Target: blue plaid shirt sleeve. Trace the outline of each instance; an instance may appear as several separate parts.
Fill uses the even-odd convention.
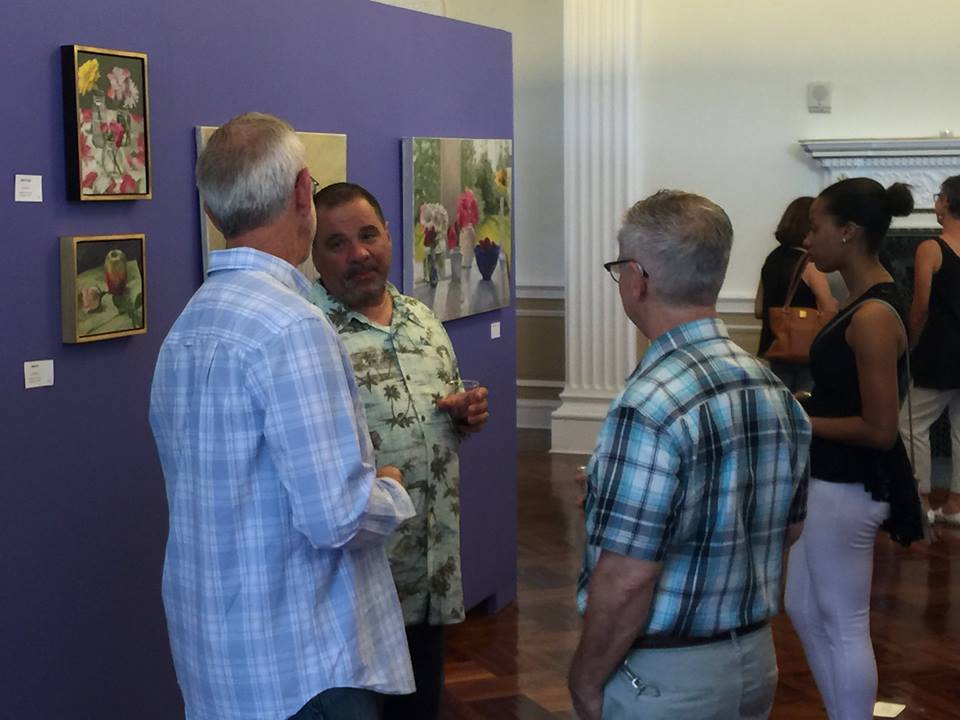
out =
[[[810,474],[810,462],[808,457],[806,461],[802,466],[802,469],[797,478],[796,483],[796,489],[791,503],[789,508],[787,520],[788,524],[793,524],[805,521],[807,510],[807,492]]]
[[[680,455],[675,443],[667,433],[650,425],[635,408],[621,406],[609,415],[597,446],[589,473],[590,480],[585,509],[588,520],[587,533],[589,545],[637,559],[659,562],[663,559],[670,541],[680,493],[678,474]]]
[[[319,316],[294,323],[261,350],[258,365],[251,377],[261,379],[254,391],[262,397],[265,409],[264,434],[278,465],[280,479],[289,494],[294,525],[318,548],[350,548],[382,542],[401,522],[414,514],[413,504],[400,486],[388,478],[376,478],[365,415],[355,388],[348,380],[353,369],[337,333]]]

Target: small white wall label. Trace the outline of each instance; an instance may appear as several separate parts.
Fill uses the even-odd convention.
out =
[[[15,174],[15,202],[42,202],[43,198],[42,193],[42,175],[37,175]]]
[[[38,360],[24,362],[24,371],[25,389],[30,389],[40,387],[54,386],[54,365],[53,360]]]

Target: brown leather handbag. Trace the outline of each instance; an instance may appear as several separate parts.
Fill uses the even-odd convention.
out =
[[[804,364],[808,362],[811,344],[818,333],[837,313],[820,312],[817,308],[795,307],[790,305],[801,281],[803,272],[809,259],[809,254],[804,253],[795,267],[783,307],[768,307],[768,324],[774,339],[764,355],[766,359],[785,363]]]

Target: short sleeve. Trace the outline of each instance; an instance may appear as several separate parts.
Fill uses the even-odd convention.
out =
[[[664,428],[655,427],[634,408],[620,406],[608,415],[591,464],[586,503],[588,544],[628,557],[658,562],[662,561],[672,536],[680,487],[678,474],[680,458],[676,442]]]

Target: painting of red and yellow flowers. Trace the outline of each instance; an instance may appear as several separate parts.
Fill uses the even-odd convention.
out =
[[[149,150],[147,77],[147,56],[143,53],[114,50],[70,44],[62,48],[65,131],[66,140],[68,193],[73,200],[119,200],[150,199],[152,195]]]
[[[60,241],[61,275],[61,306],[63,343],[82,343],[145,333],[147,329],[145,296],[146,292],[145,238],[142,233],[123,235],[80,236],[61,236]]]

